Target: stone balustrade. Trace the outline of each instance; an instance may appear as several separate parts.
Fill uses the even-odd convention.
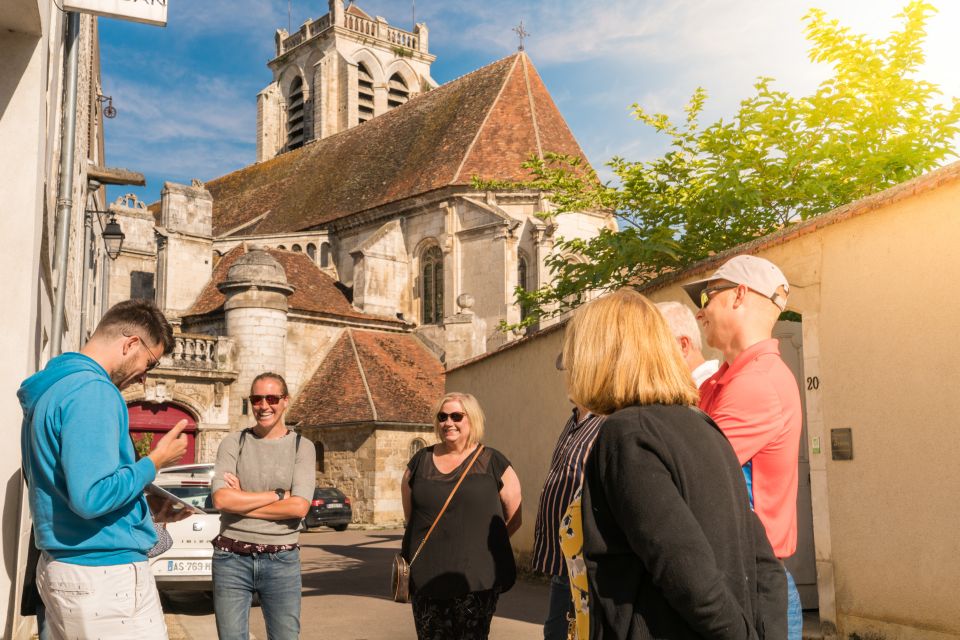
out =
[[[342,26],[351,31],[364,35],[384,40],[396,46],[417,50],[419,49],[419,35],[400,29],[388,26],[384,23],[347,13],[344,17],[344,22]],[[313,21],[305,23],[297,31],[278,42],[278,56],[296,47],[333,26],[329,13]]]
[[[376,37],[377,35],[377,26],[376,22],[355,15],[347,14],[345,17],[345,27],[349,30],[365,35]]]
[[[387,40],[391,43],[403,47],[413,49],[418,49],[419,47],[418,37],[412,33],[391,27],[387,28]]]
[[[307,40],[319,34],[331,26],[330,15],[326,14],[311,22],[308,22],[301,26],[299,30],[285,38],[280,45],[279,55],[301,44]]]
[[[174,334],[175,345],[173,351],[162,358],[161,363],[164,368],[173,369],[183,369],[217,371],[230,369],[232,342],[229,338],[221,336],[212,336],[200,334]]]

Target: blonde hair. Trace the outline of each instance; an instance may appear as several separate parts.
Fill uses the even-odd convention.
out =
[[[661,313],[647,298],[630,288],[624,288],[588,303],[578,310],[566,330],[563,348],[563,359],[569,396],[577,404],[597,414],[606,415],[629,405],[668,404],[694,405],[699,397],[677,343]]]
[[[437,416],[445,403],[452,400],[457,401],[461,404],[464,413],[469,417],[471,429],[468,439],[469,444],[482,442],[484,431],[484,414],[476,398],[469,393],[455,392],[448,392],[434,405],[432,415],[435,435],[438,441],[442,441],[441,428]]]

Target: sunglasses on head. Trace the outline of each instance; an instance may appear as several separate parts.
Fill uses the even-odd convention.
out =
[[[700,309],[704,309],[710,302],[717,293],[727,290],[736,288],[740,285],[732,284],[734,285],[725,285],[705,288],[700,292],[699,307]]]
[[[439,423],[445,422],[448,418],[455,423],[460,423],[464,418],[467,414],[460,412],[454,412],[450,413],[440,412],[436,416]]]
[[[266,400],[267,404],[273,406],[277,405],[285,396],[279,395],[250,395],[249,398],[250,403],[254,406],[260,405],[262,401]]]

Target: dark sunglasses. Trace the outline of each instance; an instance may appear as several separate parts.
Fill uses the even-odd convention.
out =
[[[264,399],[271,406],[277,405],[285,396],[281,395],[250,395],[249,398],[251,405],[258,406]]]
[[[439,423],[444,423],[449,418],[455,423],[460,423],[464,418],[467,414],[460,412],[454,412],[450,413],[440,412],[436,416]]]
[[[701,291],[699,302],[700,302],[699,309],[705,309],[716,294],[723,291],[736,288],[740,285],[726,285],[720,286],[706,288]]]

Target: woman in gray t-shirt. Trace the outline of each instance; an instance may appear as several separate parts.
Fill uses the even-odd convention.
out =
[[[288,404],[288,391],[284,379],[276,373],[262,373],[253,380],[249,398],[256,423],[253,427],[229,434],[219,446],[212,485],[213,505],[221,511],[221,533],[213,540],[214,550],[212,569],[217,630],[220,640],[246,640],[249,636],[249,613],[252,595],[258,593],[269,637],[276,640],[298,639],[300,628],[301,589],[300,559],[298,542],[300,521],[308,511],[315,484],[315,451],[311,443],[301,447],[301,436],[287,429],[283,417]]]

